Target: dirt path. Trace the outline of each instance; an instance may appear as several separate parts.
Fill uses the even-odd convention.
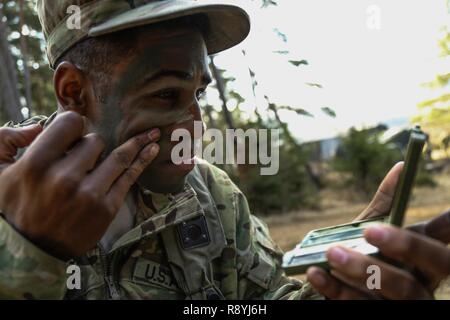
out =
[[[292,249],[310,230],[343,223],[349,222],[361,212],[368,205],[364,203],[352,203],[346,200],[352,197],[344,193],[346,191],[335,192],[325,191],[322,197],[324,199],[323,209],[319,211],[301,211],[271,216],[264,219],[269,226],[271,234],[274,239],[284,251]],[[415,188],[406,217],[406,224],[410,224],[422,221],[427,220],[442,213],[450,208],[450,170],[436,177],[438,186],[434,188],[425,187]],[[441,287],[438,291],[437,297],[441,299],[450,299],[450,278]],[[304,279],[300,275],[298,279]]]

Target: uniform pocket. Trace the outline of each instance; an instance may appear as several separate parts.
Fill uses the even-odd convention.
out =
[[[264,289],[269,289],[274,279],[279,273],[280,266],[281,262],[282,252],[273,240],[270,238],[267,227],[262,221],[251,215],[251,242],[249,252],[241,257],[241,266],[242,264],[241,274],[245,274],[248,279]]]

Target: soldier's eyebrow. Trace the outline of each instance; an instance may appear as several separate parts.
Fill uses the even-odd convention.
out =
[[[179,79],[183,81],[191,81],[194,79],[194,75],[192,72],[188,72],[179,70],[175,70],[163,69],[158,71],[150,76],[144,78],[142,82],[142,85],[148,85],[162,78],[167,77],[174,77]],[[209,73],[204,73],[202,76],[202,84],[206,86],[212,82],[211,75],[210,77]]]

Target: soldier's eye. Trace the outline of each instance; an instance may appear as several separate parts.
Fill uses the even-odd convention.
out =
[[[180,95],[178,91],[179,90],[171,89],[166,89],[161,91],[160,91],[154,95],[156,97],[163,100],[174,101],[178,99]]]
[[[205,95],[206,93],[206,89],[199,89],[196,94],[196,96],[197,100],[198,100],[202,99]]]

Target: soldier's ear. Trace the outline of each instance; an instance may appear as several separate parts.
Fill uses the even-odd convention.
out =
[[[64,61],[57,66],[54,75],[54,85],[56,97],[61,108],[65,111],[74,111],[84,116],[90,113],[89,107],[92,105],[93,95],[92,85],[89,79],[85,73],[70,62]]]

